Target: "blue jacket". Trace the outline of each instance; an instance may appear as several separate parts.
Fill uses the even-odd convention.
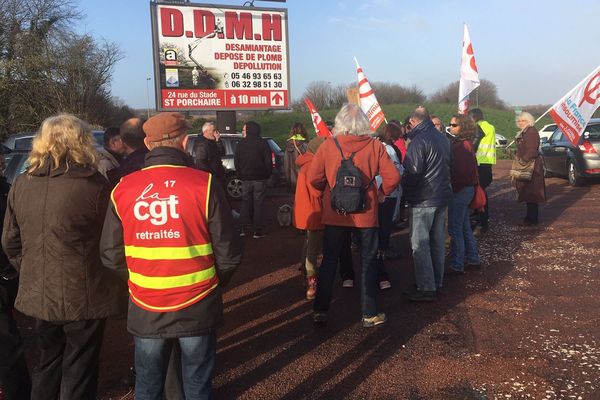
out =
[[[446,136],[438,131],[430,120],[421,123],[411,130],[407,136],[411,140],[403,163],[405,170],[402,180],[405,198],[412,207],[441,207],[447,205],[453,194],[451,184],[451,153],[450,144]]]

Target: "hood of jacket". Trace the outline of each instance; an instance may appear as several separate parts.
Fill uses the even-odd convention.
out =
[[[370,144],[373,139],[370,135],[363,135],[359,136],[351,135],[339,135],[335,137],[337,139],[345,154],[348,153],[355,153],[361,150]]]
[[[313,160],[315,154],[308,152],[305,153],[300,155],[296,158],[296,165],[300,168],[305,165],[309,163]]]

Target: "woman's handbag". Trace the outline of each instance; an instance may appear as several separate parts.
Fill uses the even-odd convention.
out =
[[[469,204],[469,208],[472,209],[479,211],[483,211],[486,205],[487,199],[486,200],[486,195],[484,190],[480,185],[478,182],[474,187],[474,194],[472,199],[470,203]]]
[[[513,160],[511,169],[509,174],[514,180],[519,181],[530,181],[532,178],[535,162],[536,159],[534,158],[529,161],[525,161],[518,157]]]

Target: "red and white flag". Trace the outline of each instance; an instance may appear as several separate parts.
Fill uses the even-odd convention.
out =
[[[355,56],[354,60],[356,64],[358,77],[359,101],[360,107],[369,119],[371,129],[374,133],[385,119],[384,114],[366,77]]]
[[[306,96],[304,100],[307,106],[309,111],[311,115],[311,119],[317,136],[330,137],[331,133],[328,128],[326,124],[320,116],[311,100]]]
[[[462,55],[460,71],[459,91],[458,100],[458,105],[459,113],[464,114],[468,113],[469,107],[469,96],[471,92],[480,86],[480,82],[472,44],[467,26],[468,25],[464,24],[463,42],[462,49]]]
[[[600,105],[600,66],[593,71],[554,105],[550,110],[550,115],[562,131],[567,137],[573,145],[577,146],[579,139],[583,132],[588,122],[596,110]]]

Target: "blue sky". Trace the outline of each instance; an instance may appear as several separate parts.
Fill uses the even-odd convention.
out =
[[[468,25],[481,78],[490,80],[496,84],[501,98],[512,105],[548,104],[556,101],[599,65],[597,20],[600,15],[600,1],[584,0],[569,2],[554,0],[446,0],[289,0],[285,3],[255,1],[256,7],[288,7],[291,92],[293,100],[299,98],[307,85],[318,79],[337,84],[354,82],[356,78],[353,56],[357,57],[369,80],[393,82],[406,86],[417,85],[429,94],[459,78],[463,22]],[[117,43],[125,58],[115,66],[111,92],[134,108],[146,108],[146,77],[153,77],[152,51],[149,2],[144,0],[80,0],[80,8],[87,15],[78,23],[77,30]],[[216,0],[217,4],[242,5],[244,1]],[[154,104],[153,86],[150,85],[150,102]]]

